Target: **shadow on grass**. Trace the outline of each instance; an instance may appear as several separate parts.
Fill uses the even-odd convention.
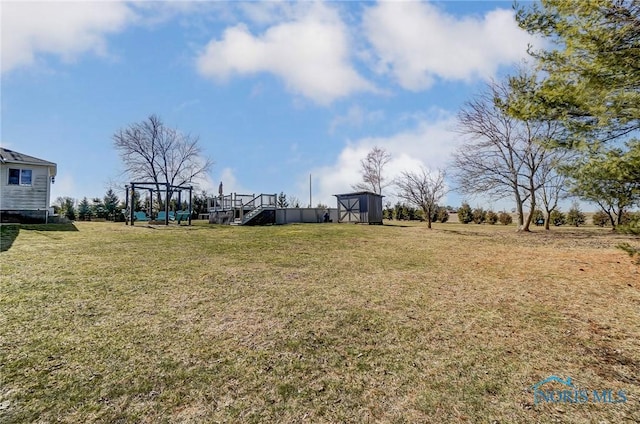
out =
[[[415,225],[408,225],[395,222],[386,222],[381,225],[383,226],[394,227],[407,228],[411,227],[415,227]]]
[[[21,230],[30,231],[39,231],[43,232],[60,231],[78,231],[74,224],[68,224],[12,224],[0,226],[0,252],[4,252],[10,249]]]

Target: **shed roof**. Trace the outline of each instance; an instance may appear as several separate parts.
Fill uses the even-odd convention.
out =
[[[380,197],[384,197],[383,195],[368,191],[362,191],[358,192],[355,192],[339,194],[337,194],[333,195],[337,197],[348,196],[354,196],[367,194],[365,195],[371,195]]]
[[[14,163],[34,165],[40,165],[45,166],[56,167],[55,163],[47,161],[31,156],[11,150],[4,148],[0,147],[0,163]]]

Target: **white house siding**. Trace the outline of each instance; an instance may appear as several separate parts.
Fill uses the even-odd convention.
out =
[[[14,164],[7,163],[0,167],[0,210],[42,210],[48,208],[48,190],[49,168],[45,166]],[[8,168],[32,169],[32,186],[8,185]]]

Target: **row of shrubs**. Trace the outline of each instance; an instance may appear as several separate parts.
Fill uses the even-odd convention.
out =
[[[397,203],[395,206],[387,205],[383,210],[383,219],[408,220],[413,220],[426,221],[423,211],[417,208],[405,204]],[[432,215],[431,220],[433,222],[439,222],[443,223],[448,221],[449,217],[449,213],[447,207],[438,206]]]
[[[463,203],[458,210],[458,221],[465,224],[472,222],[478,224],[486,223],[492,225],[499,223],[503,225],[507,225],[511,224],[513,220],[511,214],[504,212],[497,213],[491,210],[485,210],[479,207],[472,209],[469,204]],[[579,226],[585,224],[586,220],[585,215],[575,204],[566,214],[558,210],[552,211],[550,215],[550,223],[556,226],[566,225]],[[535,210],[533,214],[532,221],[534,224],[539,222],[544,224],[544,213],[540,210]]]
[[[458,221],[465,224],[472,223],[493,225],[497,224],[508,225],[513,223],[512,214],[505,212],[496,212],[478,207],[473,209],[468,203],[463,203],[461,207],[457,209]],[[580,226],[586,224],[586,216],[580,209],[576,203],[565,213],[556,209],[550,213],[550,224],[556,226],[568,225],[573,226]],[[384,219],[409,220],[416,220],[425,221],[422,210],[400,203],[393,206],[389,205],[382,211]],[[432,222],[439,222],[443,223],[449,220],[449,207],[438,206],[432,216]],[[609,217],[603,210],[593,214],[592,221],[594,225],[603,227],[612,225]],[[633,213],[624,211],[621,221],[622,225],[640,221],[640,212]],[[532,223],[545,223],[545,215],[541,210],[537,209],[533,212]]]
[[[611,226],[611,221],[609,215],[603,211],[598,211],[593,215],[592,220],[594,225],[602,227]],[[640,221],[640,212],[634,212],[624,211],[620,220],[620,225],[628,225],[632,223],[636,223]]]
[[[496,213],[490,210],[485,211],[481,208],[476,208],[472,209],[468,204],[464,203],[458,210],[458,220],[462,223],[475,223],[480,224],[485,223],[493,225],[497,223],[508,225],[512,223],[512,215],[504,212]],[[549,218],[552,225],[557,226],[567,225],[574,226],[584,225],[586,222],[586,215],[574,204],[566,214],[559,210],[552,211]],[[593,225],[602,227],[611,226],[611,221],[609,215],[601,210],[593,214],[592,219]],[[640,221],[640,212],[635,213],[626,211],[623,212],[620,224],[627,225],[631,223]],[[532,220],[533,224],[545,222],[545,214],[540,210],[534,210]]]
[[[497,213],[491,210],[484,210],[483,208],[479,208],[472,209],[469,204],[463,203],[457,212],[458,217],[458,221],[465,224],[473,222],[473,223],[480,224],[486,223],[492,225],[499,223],[503,225],[508,225],[512,223],[512,218],[511,214],[504,212]]]

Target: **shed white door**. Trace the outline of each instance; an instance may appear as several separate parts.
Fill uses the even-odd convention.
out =
[[[359,198],[346,198],[339,200],[339,209],[340,211],[339,222],[360,222],[360,207]]]

